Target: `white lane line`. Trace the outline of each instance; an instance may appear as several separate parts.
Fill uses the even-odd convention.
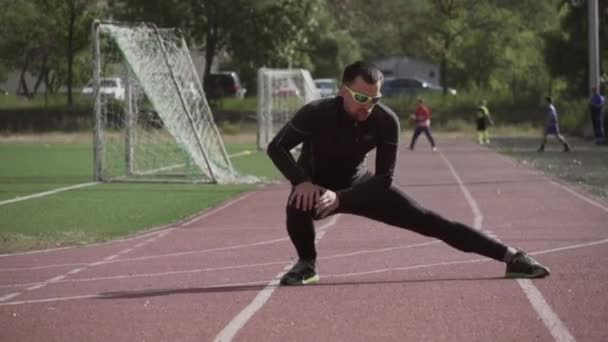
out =
[[[532,306],[541,318],[544,324],[556,341],[575,341],[574,337],[570,333],[567,328],[544,298],[539,290],[533,285],[532,281],[524,279],[517,279],[517,282],[526,295]],[[464,184],[451,163],[444,154],[440,152],[440,155],[450,170],[464,194],[475,216],[475,222],[480,224],[483,219],[477,203]],[[481,225],[475,228],[480,229]]]
[[[546,250],[534,252],[530,252],[527,254],[533,255],[537,255],[551,253],[563,251],[567,250],[580,248],[584,247],[588,247],[596,245],[604,244],[608,242],[608,239],[602,239],[604,240],[600,240],[587,243],[578,244],[561,247]]]
[[[550,332],[556,341],[562,341],[566,342],[575,341],[574,337],[570,333],[567,328],[551,308],[544,298],[541,292],[534,286],[532,281],[528,279],[518,279],[517,281],[534,308],[539,314],[543,322]]]
[[[14,292],[16,293],[11,293],[3,296],[1,297],[0,298],[0,304],[2,304],[1,302],[3,302],[11,299],[20,295],[22,293],[20,292]]]
[[[56,189],[48,191],[15,198],[8,200],[0,201],[0,205],[3,205],[22,201],[46,196],[51,195],[62,192],[71,190],[76,189],[92,186],[99,184],[99,182],[92,182],[88,183],[84,183]]]
[[[25,252],[18,252],[6,254],[0,254],[0,258],[5,258],[21,256],[34,254],[47,253],[79,248],[80,249],[93,247],[110,244],[116,243],[127,242],[133,240],[142,239],[146,238],[151,235],[159,234],[161,230],[174,226],[174,224],[170,224],[153,228],[146,232],[145,233],[137,234],[133,236],[120,239],[117,239],[105,242],[89,244],[82,246],[69,246],[63,247],[29,251]],[[80,265],[85,263],[77,263],[73,264],[63,264],[67,266],[72,265]]]
[[[141,261],[146,261],[174,257],[179,257],[189,255],[204,254],[208,253],[229,251],[233,250],[266,245],[277,243],[290,240],[288,238],[277,238],[279,239],[266,240],[253,243],[206,249],[172,253],[146,256],[121,259],[116,259],[116,255],[112,258],[107,258],[101,261],[90,263],[62,264],[53,264],[44,266],[17,268],[12,268],[0,269],[0,272],[4,272],[27,271],[50,268],[68,267],[73,266],[99,265],[115,263],[121,263]],[[137,248],[141,247],[140,243]]]
[[[440,243],[443,241],[438,240],[434,240],[430,241],[416,244],[396,246],[392,247],[388,247],[376,249],[365,250],[361,250],[356,252],[352,252],[339,254],[330,255],[317,258],[320,260],[325,260],[338,258],[345,257],[349,257],[357,255],[369,254],[374,253],[380,253],[389,252],[402,249],[407,249],[417,247],[422,247]]]
[[[218,333],[214,339],[214,341],[231,341],[239,331],[268,300],[272,294],[277,289],[281,276],[292,267],[295,262],[292,262],[285,267],[283,271],[278,274],[259,292],[253,300]],[[321,231],[317,234],[316,243],[324,236],[328,228],[336,224],[340,216],[339,214],[331,217],[330,221],[323,225],[320,229]]]
[[[24,300],[5,303],[0,303],[0,306],[9,306],[29,304],[33,304],[53,302],[64,301],[78,300],[87,299],[111,299],[119,297],[121,293],[117,294],[103,294],[83,295],[73,296],[59,297],[40,299],[28,300]],[[219,288],[228,288],[242,286],[264,286],[267,281],[266,280],[262,281],[255,282],[233,283],[229,283],[214,285],[200,288],[202,289],[209,289],[211,290]]]
[[[202,254],[217,252],[223,252],[238,249],[261,246],[268,245],[289,240],[289,238],[279,238],[277,239],[267,240],[245,244],[207,249],[202,249],[190,251],[144,256],[132,258],[106,260],[93,263],[94,266],[99,265],[122,262],[146,261],[150,260],[183,256],[187,255]],[[442,241],[436,240],[410,245],[387,247],[378,249],[362,250],[355,252],[318,257],[321,260],[373,253],[388,252],[404,248],[421,247],[439,243]],[[0,272],[17,272],[22,271],[24,272],[49,268],[80,266],[90,265],[86,263],[75,263],[73,264],[52,264],[43,266],[27,267],[0,268]],[[139,248],[139,245],[134,247]]]
[[[43,269],[52,268],[70,267],[87,265],[87,263],[66,263],[64,264],[53,264],[38,266],[28,267],[24,267],[4,268],[0,269],[0,272],[10,272],[25,271],[29,272],[30,271]]]
[[[501,153],[497,153],[497,157],[498,156],[513,165],[519,168],[523,167],[529,172],[533,174],[541,177],[551,184],[562,189],[563,190],[588,203],[598,208],[608,212],[608,207],[599,202],[584,195],[555,180],[547,174],[537,169],[533,169],[527,166],[520,164],[515,160]]]
[[[229,206],[233,205],[250,197],[254,194],[251,193],[247,193],[243,195],[228,201],[220,206],[207,211],[188,220],[187,220],[179,225],[181,227],[185,227],[206,218],[211,215],[215,214],[215,213],[224,209]]]
[[[215,271],[220,270],[227,270],[244,268],[261,267],[280,264],[283,265],[288,261],[282,260],[283,261],[278,261],[262,263],[227,266],[176,271],[144,274],[134,274],[110,276],[104,277],[86,278],[70,279],[62,280],[61,283],[72,282],[83,282],[103,280],[122,279],[141,277],[150,277],[172,275],[191,273]],[[326,260],[366,254],[391,252],[392,251],[420,247],[427,246],[440,243],[440,240],[433,240],[431,241],[422,243],[389,247],[369,250],[362,250],[357,252],[337,254],[320,257],[319,260]],[[30,283],[0,285],[0,288],[23,287],[41,284],[38,282],[34,282]],[[78,271],[74,273],[79,273],[81,269],[77,269],[69,272]],[[287,241],[287,238],[282,239]],[[96,264],[102,264],[100,262]]]
[[[10,298],[9,296],[0,297],[0,303],[16,297],[26,292],[40,289],[50,284],[58,282],[62,280],[69,275],[77,274],[81,271],[94,266],[98,263],[92,263],[76,269],[74,269],[69,271],[63,274],[42,282],[34,286],[24,289],[24,291],[10,294]],[[160,238],[169,233],[173,229],[169,229],[147,240],[146,244],[150,243]],[[104,260],[111,259],[123,252],[122,250],[121,252],[105,258]]]
[[[118,280],[134,278],[171,276],[175,275],[208,272],[220,270],[228,270],[246,268],[252,268],[281,265],[285,265],[286,261],[282,261],[268,262],[264,263],[239,265],[210,268],[186,270],[157,273],[141,274],[133,274],[91,278],[69,279],[64,279],[56,283],[69,283],[92,282],[110,280]],[[389,268],[373,269],[365,271],[344,273],[340,274],[331,274],[323,273],[323,278],[331,278],[350,277],[391,272],[406,271],[427,268],[467,264],[494,261],[493,259],[485,258],[472,259],[457,261],[450,261]],[[108,298],[101,295],[91,294],[91,295],[59,297],[0,303],[0,306],[11,305],[43,303],[44,302],[74,300],[86,298]],[[608,243],[608,238],[602,240],[550,249],[531,252],[528,254],[536,255],[552,253],[589,247]],[[13,287],[22,287],[38,285],[46,285],[42,283],[25,283],[27,284],[0,285],[0,288]],[[208,285],[204,288],[228,287],[242,285],[246,283],[231,284],[231,283]],[[264,280],[247,284],[267,285],[268,281]],[[324,259],[330,259],[337,256],[346,256],[344,255],[326,256]],[[14,294],[9,294],[5,296],[10,296]]]

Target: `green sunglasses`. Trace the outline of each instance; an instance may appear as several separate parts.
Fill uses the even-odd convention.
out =
[[[357,102],[361,104],[366,104],[370,103],[374,105],[380,102],[382,96],[373,97],[360,93],[354,91],[349,88],[348,86],[344,85],[344,86],[350,93],[353,99]]]

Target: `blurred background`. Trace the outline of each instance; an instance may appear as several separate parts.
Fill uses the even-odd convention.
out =
[[[3,10],[0,16],[0,133],[90,130],[92,101],[84,89],[92,77],[92,20],[99,19],[126,22],[149,22],[161,27],[178,27],[187,40],[197,72],[205,85],[205,92],[222,132],[227,133],[246,129],[248,121],[255,117],[257,87],[256,74],[259,67],[308,69],[325,96],[330,96],[339,84],[341,68],[359,58],[377,63],[394,86],[385,86],[386,101],[404,119],[415,109],[413,97],[422,92],[434,115],[436,129],[453,130],[471,129],[478,101],[486,99],[496,124],[526,127],[540,126],[543,122],[542,99],[549,94],[554,97],[563,132],[581,136],[588,134],[588,23],[586,6],[571,0],[434,0],[430,1],[400,0],[366,1],[360,0],[66,0],[0,0]],[[608,25],[600,25],[600,69],[603,91],[607,82],[608,54]],[[598,12],[601,21],[608,17],[608,2],[600,0]]]

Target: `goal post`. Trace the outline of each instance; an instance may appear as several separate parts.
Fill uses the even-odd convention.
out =
[[[174,29],[161,29],[146,23],[131,24],[95,21],[93,25],[94,57],[92,91],[94,98],[94,171],[96,181],[142,181],[219,183],[238,182],[243,179],[234,170],[214,120],[186,43],[180,32]]]
[[[265,149],[274,136],[283,125],[287,123],[300,107],[309,102],[321,98],[309,71],[305,69],[285,69],[259,68],[257,77],[258,83],[257,108],[257,143],[259,149]]]

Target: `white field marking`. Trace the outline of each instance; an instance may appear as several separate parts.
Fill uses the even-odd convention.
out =
[[[542,320],[546,327],[557,341],[575,341],[571,334],[567,328],[543,297],[541,292],[533,285],[532,281],[528,280],[517,279],[517,282],[527,297],[533,307]],[[459,185],[465,196],[476,218],[475,221],[479,221],[481,223],[483,217],[477,218],[481,213],[477,204],[477,203],[464,184],[451,163],[444,154],[440,152],[442,158]]]
[[[75,189],[77,189],[91,186],[101,184],[101,182],[90,182],[88,183],[83,183],[61,188],[56,189],[44,192],[37,193],[25,196],[18,197],[8,200],[0,201],[0,205],[3,205],[17,202],[41,197]],[[238,157],[248,155],[252,153],[250,150],[245,150],[240,152],[228,156],[230,157]],[[186,164],[178,164],[155,170],[152,171],[155,172],[159,170],[163,170],[177,168]]]
[[[193,273],[235,269],[257,267],[262,267],[270,265],[284,264],[288,261],[282,260],[284,261],[277,261],[264,263],[239,265],[218,267],[187,270],[144,274],[135,274],[100,277],[90,278],[68,279],[60,281],[61,283],[74,282],[87,282],[105,280],[109,280],[124,279],[142,277],[150,277]],[[326,260],[365,254],[380,253],[388,252],[396,250],[420,247],[440,243],[440,240],[431,240],[433,241],[409,245],[405,245],[376,249],[370,250],[366,250],[350,253],[336,254],[318,258],[320,260]],[[32,283],[27,283],[4,285],[0,285],[0,288],[25,287],[26,286],[39,285],[41,282],[34,282]],[[69,272],[79,273],[82,269],[76,269]]]
[[[36,290],[44,287],[50,284],[55,283],[62,280],[69,275],[72,275],[93,266],[98,263],[91,263],[80,268],[71,270],[63,274],[52,278],[39,284],[27,288],[22,292],[18,292],[11,294],[11,297],[5,296],[0,298],[0,303],[21,295],[23,292]],[[168,234],[173,229],[169,229],[158,234],[147,240],[146,244],[150,243]],[[122,251],[115,254],[107,257],[103,260],[112,259],[117,255],[124,253]],[[132,251],[132,248],[127,249]]]
[[[87,187],[95,185],[100,184],[99,182],[92,182],[88,183],[83,183],[70,186],[56,189],[44,192],[37,193],[25,196],[19,197],[14,198],[9,200],[0,201],[0,205],[3,205],[22,201],[54,194],[75,189]]]
[[[149,236],[158,234],[165,229],[175,227],[183,227],[196,221],[206,217],[228,206],[238,202],[250,196],[252,193],[246,193],[225,203],[219,207],[210,209],[208,208],[185,219],[177,222],[152,228],[145,233],[137,234],[131,237],[123,238],[95,244],[89,244],[85,246],[71,246],[24,252],[5,254],[0,254],[0,258],[27,255],[32,254],[45,253],[77,248],[86,248],[109,244],[123,242],[145,238]],[[62,265],[57,265],[57,267],[68,266],[71,264],[64,264]],[[82,263],[76,263],[75,265],[85,265]],[[46,266],[42,266],[41,268],[46,268]],[[38,268],[29,268],[33,270]]]
[[[379,269],[374,269],[366,271],[337,274],[329,274],[323,273],[323,278],[331,278],[350,277],[388,272],[393,272],[413,270],[427,268],[467,264],[493,261],[493,259],[485,258],[478,258],[469,260],[455,261],[450,261],[434,263]],[[152,277],[202,272],[224,269],[234,269],[248,267],[261,267],[271,265],[285,264],[286,261],[277,261],[258,264],[229,266],[223,267],[205,269],[168,272],[151,274],[127,275],[113,276],[93,278],[69,279],[65,279],[56,283],[73,283],[108,280],[133,278],[142,277]],[[29,304],[40,303],[55,301],[62,301],[92,298],[108,298],[101,295],[95,294],[90,295],[47,298],[32,300],[7,302],[3,303],[1,302],[4,297],[0,297],[0,306],[9,305]],[[545,254],[589,247],[608,243],[608,237],[607,239],[546,250],[531,252],[529,254],[534,255]],[[210,285],[202,288],[209,288],[228,287],[242,285],[267,285],[269,281],[266,280],[257,282],[232,284],[230,283]],[[19,287],[39,285],[44,283],[30,283],[26,284],[4,285],[0,287]],[[20,293],[12,293],[5,296],[10,296],[9,300]]]
[[[146,175],[148,175],[156,173],[162,171],[166,171],[175,169],[183,167],[187,165],[188,164],[182,163],[178,164],[175,164],[160,168],[139,172],[139,174]],[[243,151],[228,155],[229,158],[241,157],[242,156],[251,154],[253,152],[250,150],[245,150]]]
[[[213,341],[231,341],[239,331],[249,320],[268,300],[279,284],[281,276],[295,264],[295,261],[289,264],[266,285],[247,306],[234,317],[215,337]],[[331,217],[330,221],[326,223],[320,228],[320,232],[317,234],[315,242],[316,244],[324,236],[328,228],[336,224],[341,215],[339,214]]]
[[[239,152],[229,155],[231,158],[244,156],[252,154],[252,151],[250,150],[246,150]]]

